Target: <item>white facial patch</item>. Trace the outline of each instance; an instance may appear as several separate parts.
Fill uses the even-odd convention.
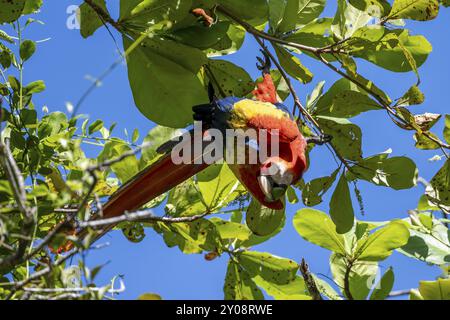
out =
[[[293,175],[287,168],[283,162],[271,162],[271,166],[267,168],[267,172],[264,173],[265,175],[270,176],[275,183],[279,185],[289,185],[292,183],[293,179]]]

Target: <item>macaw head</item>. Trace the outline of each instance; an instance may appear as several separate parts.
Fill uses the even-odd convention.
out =
[[[266,201],[271,202],[279,200],[283,198],[289,186],[295,184],[302,176],[307,167],[305,155],[305,145],[303,138],[297,140],[292,142],[287,146],[281,148],[279,156],[270,157],[262,163],[259,176],[258,177],[258,184],[264,195]]]
[[[277,157],[275,158],[271,158],[266,161],[262,164],[261,170],[258,179],[259,186],[261,189],[265,197],[265,201],[272,202],[282,199],[286,192],[288,187],[291,185],[295,177],[295,173],[291,169],[289,163],[283,159]]]

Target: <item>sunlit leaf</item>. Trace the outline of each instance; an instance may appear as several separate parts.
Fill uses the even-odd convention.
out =
[[[335,224],[332,221],[326,214],[320,211],[312,209],[301,209],[295,214],[293,221],[294,226],[298,233],[306,240],[324,248],[343,255],[346,255],[344,240],[343,236],[336,232]]]
[[[358,260],[371,261],[380,261],[385,259],[392,254],[392,251],[405,245],[408,241],[410,235],[409,231],[404,222],[394,221],[376,231],[366,239],[359,240],[356,251],[356,257]]]
[[[263,206],[256,200],[252,199],[247,211],[246,216],[246,221],[247,225],[251,231],[255,234],[259,236],[266,236],[272,234],[283,222],[285,213],[284,209],[282,210],[276,210],[268,208]]]
[[[287,284],[283,285],[278,284],[264,280],[261,276],[257,276],[253,278],[253,279],[257,285],[265,290],[267,294],[277,300],[311,300],[303,279],[297,276],[295,279]]]
[[[228,266],[223,291],[224,289],[225,300],[264,300],[264,296],[253,280],[252,280],[247,272],[243,270],[241,266],[230,260],[228,263]]]
[[[330,257],[330,268],[333,275],[333,279],[340,288],[344,296],[350,299],[349,293],[353,299],[360,300],[366,299],[372,287],[374,281],[378,272],[378,265],[376,262],[364,261],[357,261],[351,264],[344,258],[336,254],[332,254]]]
[[[424,300],[450,300],[450,279],[439,279],[436,281],[420,281],[419,287],[419,291],[421,295]]]
[[[437,0],[395,0],[392,6],[392,9],[387,19],[410,19],[422,21],[431,20],[435,18],[438,14],[439,10],[439,4]]]
[[[275,50],[282,66],[287,73],[294,78],[305,84],[311,82],[313,75],[310,70],[303,65],[299,59],[284,48],[279,46],[275,46]]]
[[[252,251],[245,251],[239,254],[238,259],[241,264],[252,277],[261,276],[266,281],[277,284],[287,284],[294,280],[295,280],[298,267],[297,263],[289,259],[277,257],[268,253]]]

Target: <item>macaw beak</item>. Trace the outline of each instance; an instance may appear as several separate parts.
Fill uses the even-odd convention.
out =
[[[279,184],[275,183],[273,179],[269,176],[264,175],[260,175],[258,178],[258,182],[261,189],[265,196],[267,202],[273,202],[281,199],[285,194],[287,190],[288,186],[283,184]]]

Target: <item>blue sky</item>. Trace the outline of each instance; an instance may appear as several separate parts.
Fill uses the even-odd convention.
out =
[[[159,293],[164,299],[223,299],[222,287],[228,259],[224,256],[212,262],[206,262],[202,255],[184,255],[177,249],[168,249],[160,236],[149,230],[144,241],[138,244],[129,243],[119,232],[113,232],[100,241],[111,243],[107,248],[91,252],[87,259],[91,266],[107,263],[97,281],[100,286],[116,275],[123,274],[127,290],[117,298],[133,299],[146,292]],[[110,35],[103,28],[87,40],[82,39],[77,30],[70,30],[65,26],[69,15],[65,12],[70,5],[78,5],[81,1],[60,0],[56,1],[45,1],[39,19],[45,22],[44,26],[36,24],[27,29],[24,37],[36,40],[51,38],[39,44],[37,52],[25,69],[25,82],[43,79],[47,85],[47,90],[34,99],[37,109],[47,106],[50,111],[66,111],[65,102],[75,103],[91,83],[85,76],[97,77],[119,57]],[[450,23],[450,10],[443,9],[436,20],[424,23],[408,22],[407,26],[416,34],[423,34],[433,45],[433,52],[420,71],[426,103],[412,108],[415,113],[431,112],[438,113],[448,112],[448,94],[450,79],[450,69],[448,31],[445,27]],[[84,103],[80,112],[88,115],[93,119],[103,119],[107,125],[118,121],[116,133],[123,137],[124,128],[131,132],[137,127],[143,137],[154,124],[140,114],[134,103],[128,82],[126,66],[122,64],[108,76],[100,87]],[[416,161],[421,176],[430,179],[443,163],[427,161],[436,153],[415,150],[411,132],[403,131],[394,125],[384,112],[369,112],[352,120],[363,128],[363,149],[365,157],[392,148],[394,156],[409,156]],[[303,206],[299,204],[287,207],[287,223],[281,234],[262,245],[257,246],[253,250],[264,251],[300,261],[302,257],[306,258],[312,271],[327,277],[331,276],[328,263],[329,252],[305,241],[295,232],[291,222],[294,213]],[[357,215],[360,220],[379,221],[405,217],[409,209],[414,209],[423,190],[421,186],[408,190],[396,191],[361,182],[359,186],[364,200],[365,216]],[[394,253],[391,257],[380,263],[382,271],[393,265],[396,281],[394,289],[417,287],[419,280],[432,280],[441,273],[439,269]],[[383,70],[361,61],[358,71],[373,80],[393,97],[400,97],[415,81],[414,74],[396,74]],[[312,59],[304,56],[303,61],[315,74],[312,84],[305,86],[296,83],[296,89],[303,99],[319,81],[325,80],[327,89],[338,77]],[[312,166],[305,176],[306,181],[331,173],[335,166],[326,147],[312,152]],[[256,43],[248,36],[243,47],[237,54],[229,56],[230,60],[244,67],[255,78],[259,76],[255,66],[255,57],[258,53]],[[117,17],[119,0],[109,0],[112,15]],[[333,0],[326,9],[325,16],[332,16],[335,10]],[[327,212],[330,193],[318,208]],[[120,35],[114,32],[117,42],[121,44]],[[441,133],[442,124],[435,128]]]

